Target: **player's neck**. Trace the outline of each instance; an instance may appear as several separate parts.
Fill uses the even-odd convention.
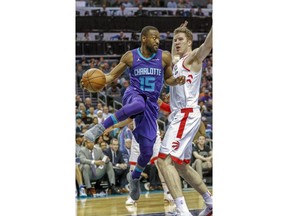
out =
[[[154,54],[152,53],[146,49],[144,48],[146,47],[141,46],[139,49],[141,54],[146,58],[148,58],[152,56]]]
[[[193,51],[190,50],[184,53],[184,54],[180,56],[180,58],[184,58],[186,56],[191,52]]]

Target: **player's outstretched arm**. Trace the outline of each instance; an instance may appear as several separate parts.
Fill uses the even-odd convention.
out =
[[[127,51],[121,58],[119,63],[113,68],[111,72],[105,75],[106,77],[106,84],[108,84],[112,82],[117,78],[122,75],[127,68],[127,67],[132,65],[133,57],[132,58],[132,53],[131,51]]]
[[[208,34],[204,42],[200,47],[196,49],[189,55],[188,56],[185,61],[186,62],[189,64],[190,64],[194,61],[198,61],[198,63],[200,63],[208,56],[212,49],[212,26],[211,29]]]
[[[163,51],[162,56],[162,58],[165,64],[164,71],[164,76],[165,82],[167,85],[174,86],[180,84],[178,85],[183,85],[185,82],[185,76],[180,76],[176,78],[173,77],[172,70],[172,58],[170,52],[166,51]]]

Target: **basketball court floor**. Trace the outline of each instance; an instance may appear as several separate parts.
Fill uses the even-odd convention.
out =
[[[125,202],[127,199],[128,194],[122,195],[109,195],[105,197],[97,198],[76,198],[76,215],[79,216],[137,216],[135,215],[144,216],[161,216],[168,215],[167,213],[172,210],[175,206],[169,204],[163,200],[163,191],[147,191],[141,193],[140,199],[138,201],[136,205],[125,205]],[[188,207],[193,216],[198,216],[199,212],[205,207],[201,194],[200,196],[193,188],[182,189]],[[213,194],[212,187],[208,187],[210,192]]]

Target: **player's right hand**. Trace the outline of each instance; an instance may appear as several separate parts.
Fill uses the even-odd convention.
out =
[[[179,26],[181,27],[186,27],[188,23],[189,22],[185,20],[186,21]]]

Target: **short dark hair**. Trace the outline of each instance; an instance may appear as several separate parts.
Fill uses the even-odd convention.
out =
[[[142,36],[147,36],[147,33],[151,30],[159,31],[156,27],[152,26],[145,26],[141,31],[141,36],[140,36],[142,40]]]

